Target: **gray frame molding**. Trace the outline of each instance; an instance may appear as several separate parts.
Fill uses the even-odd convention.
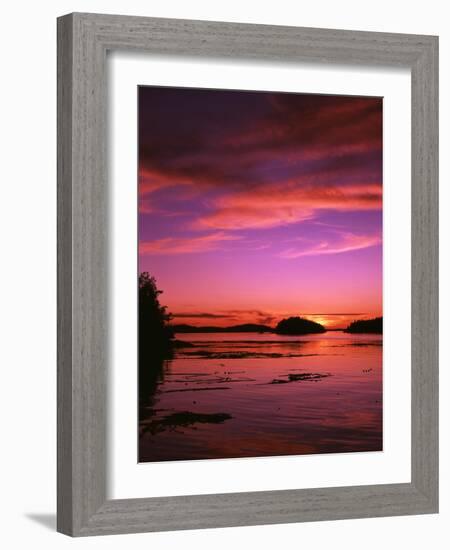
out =
[[[397,515],[434,513],[438,511],[438,37],[380,33],[75,13],[58,18],[58,492],[57,527],[59,531],[74,536],[266,524]],[[397,66],[410,67],[412,74],[412,477],[411,483],[398,484],[118,500],[107,500],[106,407],[108,312],[107,302],[108,194],[106,151],[106,51],[125,49],[152,53],[274,60]]]

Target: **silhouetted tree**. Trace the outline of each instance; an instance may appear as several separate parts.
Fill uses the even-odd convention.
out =
[[[381,317],[367,320],[360,320],[354,321],[346,328],[344,332],[351,333],[365,333],[382,334],[383,330],[383,318]]]
[[[168,324],[171,319],[171,315],[167,311],[167,307],[160,304],[159,297],[162,291],[157,288],[155,278],[144,272],[139,276],[139,351],[143,358],[149,357],[157,355],[163,356],[172,348],[173,330]]]
[[[160,304],[159,297],[162,291],[157,288],[155,278],[150,276],[146,271],[139,276],[139,391],[141,396],[148,397],[155,389],[158,381],[162,376],[164,361],[172,356],[173,344],[173,331],[169,324],[171,316],[167,311],[167,307]]]
[[[290,317],[290,318],[281,320],[276,327],[275,332],[279,334],[292,335],[298,335],[314,333],[322,333],[327,330],[320,324],[301,317]]]

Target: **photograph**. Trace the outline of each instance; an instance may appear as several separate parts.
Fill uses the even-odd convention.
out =
[[[138,86],[138,242],[139,462],[148,462],[379,451],[383,451],[382,354],[382,252],[383,98],[373,97],[146,86]]]

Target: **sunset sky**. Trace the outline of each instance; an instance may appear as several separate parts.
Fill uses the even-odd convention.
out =
[[[283,316],[302,315],[332,328],[346,327],[351,320],[380,316],[382,309],[382,99],[354,97],[153,87],[139,87],[139,272],[147,271],[156,277],[158,287],[164,291],[161,300],[174,315],[174,323],[225,326],[249,322],[275,325]]]

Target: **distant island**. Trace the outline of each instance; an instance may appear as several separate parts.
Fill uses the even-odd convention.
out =
[[[279,322],[275,329],[266,325],[252,323],[235,325],[227,327],[207,326],[195,326],[184,324],[171,325],[172,333],[264,333],[274,333],[282,335],[300,335],[326,332],[326,329],[320,324],[301,317],[290,317]]]
[[[383,334],[383,317],[377,317],[377,318],[366,320],[359,320],[353,322],[343,331],[349,333],[358,333]]]
[[[320,324],[310,320],[300,317],[290,317],[283,320],[278,323],[275,329],[275,333],[283,335],[302,335],[306,334],[323,333],[327,330]]]

